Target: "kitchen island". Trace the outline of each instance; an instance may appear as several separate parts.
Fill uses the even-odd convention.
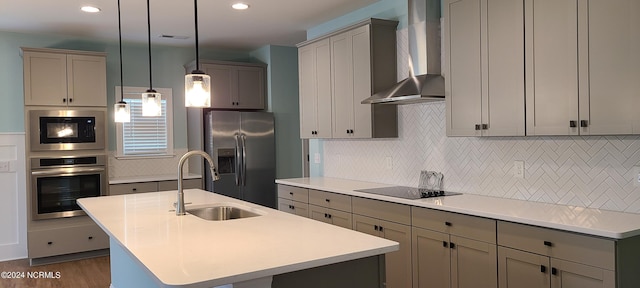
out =
[[[192,215],[176,216],[173,204],[176,200],[177,191],[146,193],[78,199],[78,203],[86,212],[110,237],[112,287],[213,287],[230,284],[236,287],[378,287],[384,280],[384,254],[398,249],[398,243],[330,225],[198,189],[187,189],[185,193],[186,210],[212,204],[237,207],[259,215],[254,217],[221,221],[208,221]]]

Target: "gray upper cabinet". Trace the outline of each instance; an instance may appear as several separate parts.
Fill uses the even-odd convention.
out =
[[[640,74],[640,33],[637,28],[640,24],[640,2],[632,0],[590,0],[586,1],[566,0],[525,0],[526,82],[527,135],[615,135],[640,133],[640,114],[632,110],[640,104],[640,82],[636,80]]]
[[[321,37],[299,44],[299,59],[301,138],[374,138],[397,137],[397,107],[393,105],[381,105],[361,104],[360,102],[373,94],[389,87],[396,82],[396,21],[373,19],[368,19],[359,23]],[[326,131],[326,127],[330,127],[330,131]]]
[[[448,136],[525,136],[524,78],[523,5],[522,1],[498,0],[445,0],[443,9],[445,20],[445,98],[447,109],[447,124],[446,128]]]
[[[68,50],[31,48],[22,48],[23,54],[24,91],[25,105],[91,107],[106,107],[107,102],[106,81],[106,54],[99,52],[91,52]]]
[[[263,110],[267,107],[265,106],[266,84],[266,65],[259,63],[229,62],[222,61],[200,60],[200,69],[211,77],[212,108],[221,109],[244,110]],[[187,73],[195,68],[195,63],[193,63],[186,68]]]

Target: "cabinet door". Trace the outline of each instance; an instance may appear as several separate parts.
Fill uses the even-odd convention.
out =
[[[381,237],[381,233],[378,230],[379,224],[377,219],[369,217],[353,214],[353,230],[367,234],[375,236]]]
[[[578,135],[578,127],[570,128],[570,121],[574,121],[578,126],[578,101],[577,30],[577,0],[525,0],[525,21],[526,113],[527,135]]]
[[[599,268],[561,260],[553,258],[551,258],[552,276],[551,288],[615,288],[615,273],[612,271],[606,270]]]
[[[451,287],[456,288],[473,288],[477,287],[490,288],[498,288],[497,277],[498,273],[497,262],[497,245],[455,236],[451,236],[450,246],[451,250]]]
[[[211,77],[211,102],[212,108],[231,109],[236,108],[232,104],[235,91],[234,91],[232,75],[232,67],[224,65],[203,65],[204,71],[207,74]]]
[[[66,55],[54,53],[30,52],[24,52],[23,56],[24,68],[24,83],[25,105],[42,105],[65,106],[67,99],[67,82]]]
[[[638,79],[640,75],[640,33],[640,2],[633,0],[590,0],[579,2],[580,11],[579,15],[580,97],[580,120],[586,120],[587,128],[580,128],[581,135],[605,135],[640,134],[640,114],[635,111],[640,105],[640,83]]]
[[[353,226],[352,221],[352,215],[353,214],[341,211],[313,205],[309,205],[309,217],[315,220],[338,226],[349,229],[352,229]]]
[[[475,130],[476,125],[482,124],[481,108],[482,104],[481,53],[481,0],[444,0],[445,34],[445,93],[447,125],[446,130],[447,136],[481,136],[481,130]]]
[[[434,231],[414,227],[412,230],[412,252],[413,274],[413,288],[450,287],[451,250],[449,247],[449,235]]]
[[[302,139],[315,138],[331,138],[332,127],[331,122],[332,118],[331,105],[331,86],[330,51],[329,39],[325,39],[320,41],[312,43],[299,49],[300,112],[301,129],[300,134]]]
[[[69,106],[91,106],[106,107],[107,102],[106,89],[106,58],[101,56],[73,55],[67,55],[67,80],[68,98],[67,102]]]
[[[525,136],[525,121],[524,52],[524,33],[523,2],[508,0],[487,0],[486,18],[487,33],[482,33],[487,49],[480,49],[485,52],[482,56],[487,58],[483,62],[488,64],[482,67],[483,90],[482,111],[482,123],[487,124],[489,129],[483,131],[483,136]]]
[[[372,104],[361,104],[361,101],[372,95],[372,64],[370,32],[371,27],[367,25],[351,31],[350,38],[352,43],[353,97],[353,123],[351,137],[360,138],[372,138]]]
[[[242,109],[265,109],[265,80],[264,69],[261,67],[237,67],[237,94],[236,107]]]
[[[400,247],[398,251],[392,252],[385,254],[386,264],[386,287],[391,288],[411,287],[412,280],[411,253],[411,226],[380,220],[380,230],[384,238],[390,240],[398,242]]]
[[[353,57],[351,36],[351,32],[349,31],[330,38],[331,51],[332,91],[333,118],[332,121],[333,127],[332,138],[345,138],[350,136],[350,130],[353,129],[353,113],[354,109],[353,92],[354,85],[353,78]]]
[[[498,246],[498,266],[499,288],[546,288],[550,287],[550,262],[548,257],[509,248]]]

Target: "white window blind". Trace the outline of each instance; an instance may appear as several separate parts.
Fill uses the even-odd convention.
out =
[[[173,156],[173,148],[172,93],[171,89],[163,88],[155,88],[162,95],[161,116],[142,116],[142,106],[141,93],[145,92],[147,88],[141,87],[124,87],[124,100],[130,105],[131,121],[127,123],[117,123],[117,157],[160,157]],[[116,101],[120,100],[120,89],[116,86]]]
[[[131,120],[129,123],[123,123],[123,153],[125,156],[142,155],[164,155],[168,154],[167,123],[166,115],[167,107],[166,99],[162,99],[162,112],[161,116],[150,117],[148,116],[142,116],[142,103],[141,99],[127,99],[126,102],[130,104]]]

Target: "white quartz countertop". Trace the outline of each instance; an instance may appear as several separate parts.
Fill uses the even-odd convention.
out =
[[[187,209],[208,204],[227,204],[255,212],[262,216],[224,221],[207,221],[192,215],[176,216],[172,204],[176,201],[177,191],[170,191],[78,199],[78,203],[97,224],[114,240],[122,246],[152,274],[158,279],[161,287],[209,287],[245,281],[315,267],[387,253],[397,250],[399,245],[395,242],[290,214],[198,189],[186,189],[185,201]]]
[[[109,179],[109,184],[123,184],[132,183],[147,182],[162,181],[166,181],[177,180],[177,173],[172,174],[150,175],[139,176],[135,176],[115,177]],[[202,178],[202,176],[198,174],[186,173],[182,179],[195,179]]]
[[[318,177],[311,178],[277,179],[276,183],[349,195],[435,209],[507,221],[575,232],[615,239],[620,239],[640,235],[640,214],[627,213],[596,209],[526,201],[469,194],[412,200],[360,192],[354,190],[394,186],[394,185],[356,181],[343,179]]]

